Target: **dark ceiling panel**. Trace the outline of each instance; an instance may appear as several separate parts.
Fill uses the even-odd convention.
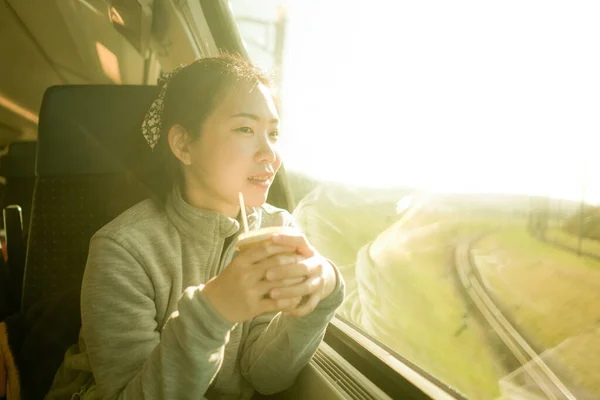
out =
[[[69,66],[70,69],[80,74],[84,73],[86,67],[78,52],[68,27],[64,20],[56,1],[42,0],[30,0],[26,1],[18,0],[8,0],[8,2],[26,25],[31,34],[43,49],[53,63],[56,63]],[[58,0],[64,1],[63,5],[77,3],[73,1]]]
[[[10,9],[4,2],[0,2],[0,53],[2,57],[0,64],[0,94],[11,99],[21,106],[29,109],[37,114],[45,88],[51,85],[61,84],[62,80],[47,61],[27,32],[14,16]],[[26,84],[28,90],[22,90]]]

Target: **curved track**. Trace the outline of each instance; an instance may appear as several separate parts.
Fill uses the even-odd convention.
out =
[[[486,291],[471,261],[470,252],[471,247],[475,240],[464,240],[455,248],[454,261],[459,279],[470,299],[481,313],[486,321],[514,356],[524,368],[527,373],[549,399],[565,399],[572,400],[577,399],[565,385],[539,356],[522,336],[518,332],[500,310]]]

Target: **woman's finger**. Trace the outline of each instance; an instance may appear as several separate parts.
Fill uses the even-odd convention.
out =
[[[291,278],[313,275],[315,275],[322,261],[319,257],[312,257],[303,260],[295,264],[275,266],[268,269],[265,274],[265,279],[272,281],[276,281]]]
[[[295,253],[295,248],[289,246],[279,245],[266,241],[266,242],[246,250],[241,251],[236,258],[238,262],[242,262],[246,264],[254,264],[277,254],[284,253]]]
[[[300,233],[296,234],[282,234],[274,234],[271,239],[274,244],[285,246],[293,247],[301,254],[307,256],[313,256],[315,253],[314,248],[310,244],[307,239],[304,235]]]
[[[277,283],[275,287],[284,287],[296,285],[303,282],[307,279],[304,275],[301,277],[292,278],[281,280],[275,282]]]
[[[258,306],[259,310],[258,314],[274,312],[285,310],[291,310],[295,309],[300,303],[302,298],[280,299],[277,300],[269,298],[264,298],[259,301]]]
[[[256,292],[258,296],[265,297],[270,297],[270,293],[272,289],[279,288],[285,288],[289,286],[294,286],[300,284],[306,280],[305,276],[300,278],[293,278],[285,280],[275,281],[260,280],[256,284]]]
[[[277,311],[281,311],[285,313],[291,311],[292,311],[298,307],[301,303],[303,298],[302,297],[293,298],[288,307],[282,308],[279,310]]]
[[[273,255],[256,263],[256,265],[262,268],[269,269],[275,267],[294,264],[302,261],[307,258],[294,252],[286,252]]]
[[[313,311],[317,306],[321,299],[320,291],[310,296],[305,303],[300,305],[292,311],[288,311],[283,314],[290,315],[296,317],[301,317],[307,315]]]
[[[280,268],[284,269],[291,268],[299,262],[304,260],[304,257],[296,254],[287,252],[278,254],[253,264],[251,269],[247,270],[248,276],[248,282],[254,282],[262,280],[268,280],[266,277],[268,270],[275,268]],[[274,279],[269,281],[286,281],[280,285],[282,286],[286,286],[295,282],[302,277],[304,278],[307,275],[290,275],[283,273],[279,274],[281,279]]]
[[[308,279],[301,283],[292,286],[284,287],[276,287],[271,289],[269,293],[271,298],[276,299],[281,299],[301,297],[312,294],[316,291],[322,289],[323,283],[323,278],[319,277],[313,277],[315,278]]]

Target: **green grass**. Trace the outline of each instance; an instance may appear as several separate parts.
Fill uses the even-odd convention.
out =
[[[338,265],[347,283],[347,297],[339,313],[427,371],[472,399],[499,398],[498,380],[508,373],[496,361],[497,357],[477,321],[467,314],[464,302],[453,281],[448,263],[448,253],[457,240],[494,228],[498,229],[475,245],[484,281],[522,331],[541,348],[554,349],[553,356],[572,382],[599,397],[600,394],[600,338],[600,262],[564,250],[532,238],[525,230],[526,220],[504,218],[499,214],[444,215],[439,213],[423,213],[405,221],[393,216],[393,205],[378,205],[363,203],[351,192],[333,198],[312,193],[297,214],[297,220],[313,244],[326,256]],[[548,237],[570,246],[577,245],[577,238],[556,228],[550,228]],[[438,221],[447,221],[438,229],[433,229],[420,237],[409,234]],[[583,249],[600,255],[600,243],[586,239],[583,243]]]
[[[573,235],[559,228],[549,228],[546,232],[546,237],[548,240],[552,240],[570,247],[574,249],[578,249],[579,245],[579,240],[578,236]],[[600,243],[599,241],[587,238],[583,238],[581,242],[581,248],[582,252],[586,253],[586,252],[600,257]]]
[[[368,298],[360,302],[362,312],[353,316],[358,325],[369,327],[369,331],[398,352],[447,383],[473,398],[490,398],[498,395],[497,382],[501,374],[494,362],[492,350],[484,338],[483,333],[472,319],[466,321],[466,329],[461,332],[466,311],[464,303],[455,288],[447,268],[447,248],[440,239],[440,246],[426,254],[402,258],[394,255],[388,262],[374,263],[368,259],[366,248],[358,260],[355,273],[359,276],[359,292]]]
[[[499,222],[483,220],[459,223],[453,218],[438,214],[421,214],[407,221],[395,221],[389,219],[389,211],[353,205],[332,205],[325,201],[314,200],[296,213],[298,223],[319,251],[338,265],[347,283],[347,297],[339,313],[376,337],[402,355],[471,398],[477,399],[498,398],[498,380],[507,373],[496,363],[493,351],[476,321],[470,317],[465,320],[466,306],[455,286],[448,261],[451,250],[458,237],[472,234]],[[406,233],[440,220],[448,221],[441,227],[420,238],[416,238]],[[373,239],[375,244],[368,246]]]
[[[479,270],[493,292],[522,330],[542,348],[550,349],[573,337],[570,344],[557,353],[557,357],[575,382],[596,395],[600,395],[600,333],[598,329],[600,321],[600,262],[586,257],[581,257],[571,252],[533,238],[522,228],[511,228],[499,231],[486,237],[475,246],[476,254],[488,256],[479,262]]]

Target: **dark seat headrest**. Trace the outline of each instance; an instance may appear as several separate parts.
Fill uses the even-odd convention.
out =
[[[158,86],[102,85],[68,85],[51,87],[45,92],[40,114],[36,168],[38,177],[113,174],[122,172],[133,164],[138,168],[149,162],[152,153],[141,132],[141,124],[146,113],[158,93]]]

